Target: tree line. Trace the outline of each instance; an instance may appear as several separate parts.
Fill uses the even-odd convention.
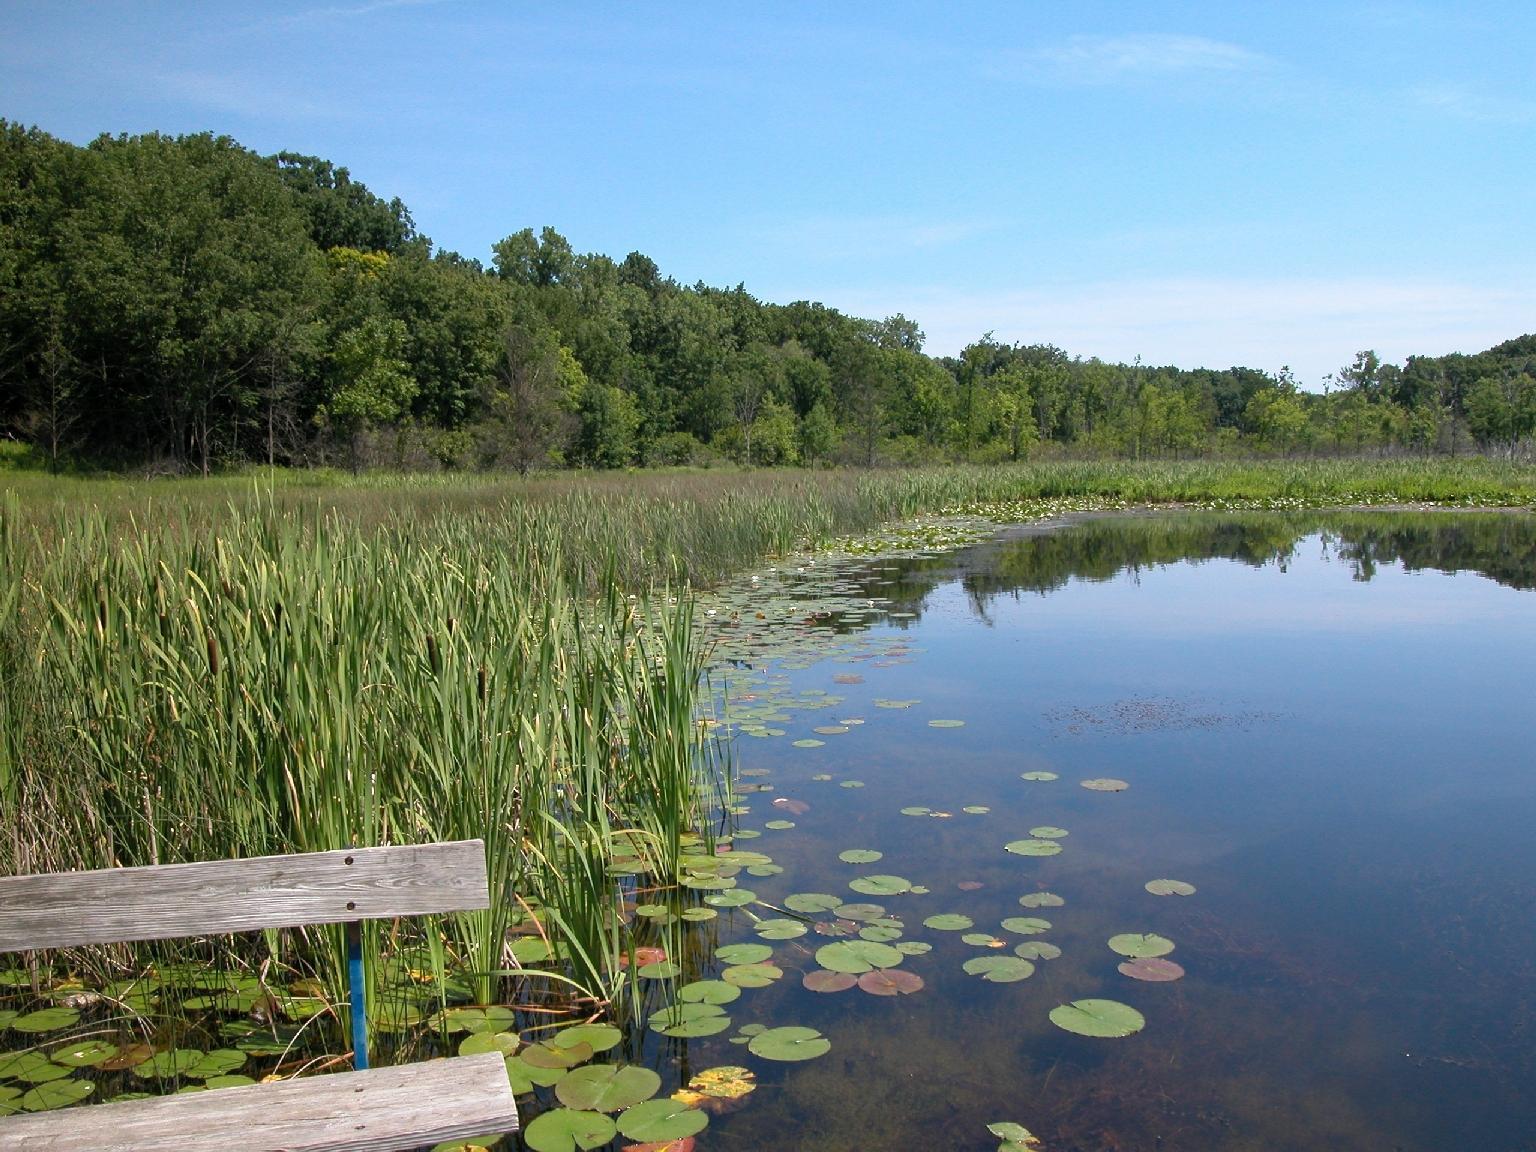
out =
[[[399,199],[384,200],[330,161],[289,152],[264,157],[223,136],[102,136],[84,148],[0,119],[0,433],[45,463],[204,472],[242,462],[491,469],[705,464],[724,459],[751,465],[1016,460],[1043,450],[1167,458],[1233,452],[1514,451],[1536,439],[1536,337],[1526,336],[1478,354],[1411,358],[1400,367],[1361,351],[1320,396],[1299,389],[1288,371],[1182,369],[1081,359],[1050,345],[1005,344],[986,334],[954,357],[925,356],[919,324],[901,315],[870,321],[807,300],[775,305],[736,288],[679,284],[638,251],[621,259],[577,251],[553,228],[519,230],[494,245],[490,265],[433,247]]]

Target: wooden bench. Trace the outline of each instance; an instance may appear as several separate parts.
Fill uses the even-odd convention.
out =
[[[22,1152],[183,1149],[220,1146],[256,1152],[411,1149],[484,1134],[516,1131],[519,1119],[502,1057],[494,1053],[368,1069],[358,925],[362,920],[486,908],[489,902],[482,841],[358,849],[249,859],[0,878],[0,952],[186,937],[325,923],[347,924],[355,1067],[358,1071],[0,1118],[0,1148]]]

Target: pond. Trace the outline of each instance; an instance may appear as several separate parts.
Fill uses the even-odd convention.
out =
[[[730,1027],[695,1039],[654,1039],[648,1057],[680,1079],[711,1065],[750,1065],[759,1085],[739,1109],[714,1116],[700,1149],[996,1149],[989,1123],[1022,1124],[1048,1149],[1527,1149],[1536,1121],[1536,780],[1528,728],[1536,646],[1536,523],[1523,514],[1335,514],[1308,516],[1130,515],[1021,530],[944,555],[852,560],[761,573],[708,601],[719,642],[720,718],[741,786],[730,849],[755,865],[709,896],[720,917],[695,926],[709,942],[685,979],[712,978],[751,949],[708,960],[710,947],[762,943],[782,974],[723,1006]],[[799,1061],[753,1060],[763,1026],[814,1028]]]

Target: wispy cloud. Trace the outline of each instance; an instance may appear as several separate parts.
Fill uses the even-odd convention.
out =
[[[1450,84],[1436,84],[1417,87],[1411,91],[1411,98],[1422,107],[1466,120],[1489,124],[1508,125],[1524,125],[1536,123],[1536,101],[1479,92],[1462,85]]]
[[[259,120],[284,119],[289,120],[346,119],[351,113],[338,97],[316,100],[311,93],[294,91],[268,77],[251,78],[230,72],[209,72],[190,70],[166,70],[144,76],[144,84],[160,95],[201,108]]]
[[[1232,74],[1252,72],[1271,66],[1271,58],[1233,43],[1198,36],[1162,33],[1142,33],[1111,37],[1076,36],[1015,58],[1033,78],[1066,83],[1107,84],[1183,74]]]
[[[1536,284],[1475,285],[1461,282],[1375,278],[1316,278],[1250,279],[1217,277],[1101,281],[998,293],[917,288],[823,293],[824,302],[857,315],[887,315],[899,311],[918,320],[927,334],[930,354],[953,354],[988,330],[1004,342],[1053,343],[1076,355],[1128,363],[1139,355],[1148,364],[1172,364],[1186,368],[1242,365],[1271,370],[1290,364],[1303,384],[1313,388],[1363,348],[1374,348],[1384,359],[1400,362],[1409,355],[1477,351],[1536,327],[1530,306]]]

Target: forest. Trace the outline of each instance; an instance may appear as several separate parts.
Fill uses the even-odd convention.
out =
[[[286,152],[264,157],[223,136],[103,136],[81,148],[35,128],[0,120],[0,436],[10,444],[0,459],[43,467],[207,474],[248,463],[512,471],[649,466],[983,463],[1055,454],[1147,459],[1250,455],[1529,453],[1536,431],[1536,334],[1474,354],[1411,357],[1401,366],[1362,350],[1316,394],[1300,389],[1288,370],[1186,369],[1085,359],[1049,344],[1005,344],[984,333],[955,357],[926,356],[920,323],[904,316],[860,319],[815,302],[768,303],[738,286],[681,285],[644,255],[581,254],[554,228],[516,230],[494,245],[491,265],[434,247],[400,199],[383,199],[329,160]]]

